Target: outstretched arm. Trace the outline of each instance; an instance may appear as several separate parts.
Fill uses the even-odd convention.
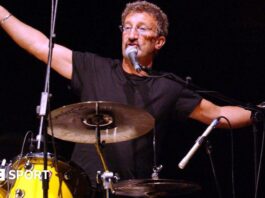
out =
[[[49,40],[44,34],[22,22],[10,13],[5,8],[0,5],[0,24],[2,28],[18,45],[43,62],[47,63],[48,59],[48,54]],[[71,79],[72,75],[72,51],[66,47],[56,44],[54,46],[51,66],[55,70],[60,74],[66,78]]]
[[[211,124],[212,120],[218,117],[223,116],[227,118],[230,122],[233,128],[238,128],[250,125],[252,121],[251,120],[251,112],[240,107],[234,106],[218,106],[209,101],[205,99],[203,99],[200,103],[190,115],[190,117],[206,124]],[[227,128],[228,126],[227,122],[223,119],[221,119],[220,122],[219,127],[223,127]]]

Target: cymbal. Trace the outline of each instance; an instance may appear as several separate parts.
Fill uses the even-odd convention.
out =
[[[167,179],[160,179],[156,180],[150,179],[138,179],[136,180],[127,180],[119,182],[115,184],[114,183],[114,188],[117,195],[135,197],[177,197],[191,194],[201,190],[201,187],[198,185],[190,182],[173,180]]]
[[[51,112],[51,116],[53,132],[55,137],[64,140],[79,143],[96,143],[96,127],[100,128],[100,139],[106,143],[113,143],[125,141],[133,139],[148,133],[154,126],[154,118],[147,112],[141,109],[119,103],[100,101],[87,101],[89,102],[84,102],[73,104],[56,109]],[[47,133],[51,135],[51,129],[50,125]]]

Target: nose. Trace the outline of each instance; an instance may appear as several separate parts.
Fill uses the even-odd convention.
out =
[[[129,39],[132,40],[137,39],[139,35],[139,34],[136,28],[132,28],[130,32],[129,33]]]

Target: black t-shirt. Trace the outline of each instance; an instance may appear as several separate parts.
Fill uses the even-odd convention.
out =
[[[125,73],[122,68],[120,61],[101,57],[95,54],[89,53],[73,52],[73,65],[72,88],[80,97],[82,101],[108,101],[126,104],[141,108],[150,113],[155,119],[156,124],[155,128],[158,148],[164,136],[167,131],[163,131],[164,126],[177,122],[176,118],[181,119],[186,119],[202,99],[199,95],[187,89],[182,85],[174,81],[167,78],[155,78],[141,77]],[[104,150],[105,157],[110,170],[119,174],[121,179],[150,178],[152,172],[153,162],[153,147],[152,145],[153,133],[151,132],[141,137],[133,140],[117,143],[107,144]],[[103,170],[100,160],[93,145],[87,144],[76,144],[72,156],[72,160],[82,167],[86,172],[92,181],[94,182],[97,170]]]

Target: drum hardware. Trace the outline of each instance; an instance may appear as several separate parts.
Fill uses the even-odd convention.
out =
[[[33,170],[33,166],[34,167],[32,163],[28,160],[27,160],[24,166],[25,169],[28,170]]]
[[[105,114],[101,114],[99,107],[99,103],[97,101],[95,104],[95,114],[90,117],[93,119],[86,120],[86,125],[93,126],[94,126],[95,132],[95,140],[96,138],[95,144],[96,150],[104,169],[104,173],[100,173],[100,171],[96,172],[98,173],[97,178],[98,180],[100,177],[101,182],[106,193],[106,198],[110,198],[110,192],[114,195],[115,191],[113,187],[113,180],[116,178],[113,172],[110,172],[107,165],[103,155],[102,148],[103,150],[103,145],[106,142],[102,143],[101,140],[101,135],[100,131],[102,127],[103,128],[113,126],[114,120],[115,122],[114,117],[111,117],[110,114],[106,117]]]
[[[112,187],[112,181],[115,182],[116,182],[121,178],[117,175],[119,174],[115,174],[112,172],[106,171],[102,173],[101,171],[97,171],[97,180],[98,184],[102,183],[103,188],[106,190],[107,189],[111,189]],[[115,193],[115,192],[116,191],[112,192]]]
[[[99,170],[97,173],[97,177],[96,175],[98,182],[99,180],[99,186],[101,183],[106,193],[106,198],[109,198],[110,196],[110,191],[113,194],[115,194],[115,191],[113,187],[113,181],[114,181],[119,178],[117,177],[116,177],[114,173],[109,171],[102,153],[101,147],[100,149],[97,143],[95,146],[97,147],[97,152],[100,157],[100,159],[102,163],[104,168],[104,172],[102,174]]]
[[[159,172],[162,170],[163,166],[161,165],[157,166],[154,166],[153,168],[153,172],[151,176],[152,179],[154,180],[158,180],[159,178]]]
[[[18,189],[15,191],[15,198],[22,198],[26,195],[25,194],[24,190]]]
[[[71,171],[66,171],[68,172],[65,172],[63,176],[66,181],[67,179],[67,181],[72,179],[73,175],[72,175]]]
[[[153,173],[151,174],[151,178],[155,180],[158,180],[159,178],[159,172],[162,170],[163,166],[164,165],[159,164],[161,165],[157,166],[157,162],[156,143],[157,142],[156,135],[156,129],[154,126],[153,133]]]

